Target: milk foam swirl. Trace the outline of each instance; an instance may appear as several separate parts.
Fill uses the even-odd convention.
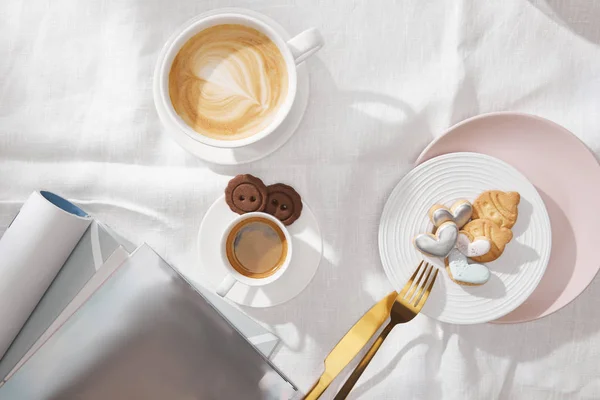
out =
[[[208,137],[221,140],[236,140],[251,136],[265,129],[274,119],[281,105],[285,101],[288,88],[288,76],[285,60],[276,45],[264,34],[252,28],[235,24],[225,24],[212,27],[198,33],[184,44],[174,59],[169,75],[169,93],[174,109],[181,118],[196,131]]]

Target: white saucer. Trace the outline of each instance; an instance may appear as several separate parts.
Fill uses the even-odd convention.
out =
[[[322,239],[318,223],[314,215],[304,201],[301,217],[287,228],[292,238],[293,258],[287,270],[277,281],[261,287],[252,287],[237,281],[226,297],[241,305],[260,308],[275,306],[290,300],[302,292],[308,285],[317,271],[320,262],[322,251]],[[200,265],[214,289],[218,286],[226,275],[227,271],[220,254],[220,241],[226,227],[237,215],[231,211],[222,196],[209,208],[200,226],[197,242],[197,247]]]
[[[455,283],[447,276],[443,259],[430,260],[441,269],[441,276],[437,280],[421,313],[444,322],[459,324],[471,324],[487,322],[497,319],[511,312],[525,301],[537,286],[545,272],[549,260],[552,243],[550,220],[545,206],[535,187],[516,169],[504,162],[492,157],[475,153],[451,153],[434,158],[414,168],[403,178],[390,195],[382,214],[379,233],[379,246],[383,267],[394,288],[400,290],[408,280],[424,256],[414,248],[412,241],[417,234],[431,231],[432,227],[428,217],[428,209],[435,204],[450,204],[459,199],[473,200],[484,191],[493,189],[519,192],[521,196],[518,221],[512,229],[514,237],[498,260],[486,264],[491,271],[491,279],[481,286],[466,286]]]
[[[298,127],[302,119],[308,103],[309,93],[309,80],[308,71],[305,63],[298,65],[297,70],[298,76],[296,97],[287,117],[275,131],[264,139],[250,145],[240,148],[222,148],[206,145],[191,138],[168,119],[164,108],[159,100],[159,89],[158,68],[160,61],[155,69],[153,87],[154,101],[159,118],[172,138],[182,147],[195,156],[209,162],[224,165],[237,165],[252,162],[267,156],[285,144],[291,137]],[[278,32],[286,40],[292,38],[278,23],[263,15],[249,10],[236,8],[225,8],[211,11],[200,15],[194,19],[202,19],[212,15],[227,12],[233,12],[250,16],[265,22]],[[164,46],[158,59],[162,61],[164,53],[174,38],[172,37]]]

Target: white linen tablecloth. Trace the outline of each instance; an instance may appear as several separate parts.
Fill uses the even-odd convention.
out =
[[[272,309],[244,309],[282,338],[284,344],[273,360],[303,390],[308,389],[323,369],[323,358],[359,316],[391,289],[380,264],[377,243],[379,217],[386,198],[426,144],[456,122],[483,112],[511,110],[533,113],[550,119],[573,131],[597,153],[600,147],[600,2],[592,0],[420,1],[331,1],[68,0],[0,1],[0,232],[5,229],[24,200],[34,189],[47,188],[70,198],[136,243],[147,242],[168,260],[200,282],[203,278],[196,265],[195,238],[202,216],[233,174],[251,172],[270,182],[282,181],[294,185],[319,217],[325,244],[323,261],[311,285],[294,300]],[[311,95],[306,115],[296,135],[279,151],[260,161],[237,167],[211,166],[191,156],[173,142],[159,122],[152,99],[151,80],[158,52],[167,38],[182,22],[206,10],[226,6],[251,8],[274,18],[293,34],[313,25],[321,30],[327,45],[309,62]],[[391,334],[350,397],[365,399],[545,399],[600,398],[600,283],[597,278],[578,300],[557,313],[539,321],[517,325],[450,326],[421,316]]]

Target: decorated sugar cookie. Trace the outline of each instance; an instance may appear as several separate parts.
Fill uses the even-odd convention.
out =
[[[455,223],[450,221],[441,224],[438,228],[435,234],[421,234],[415,237],[414,242],[415,247],[421,252],[427,255],[435,257],[446,257],[455,246],[457,240],[459,229]]]
[[[451,221],[455,223],[460,230],[471,218],[473,211],[471,203],[465,200],[459,200],[452,205],[450,209],[442,205],[437,204],[430,208],[429,213],[429,217],[434,226],[438,227],[443,223]]]
[[[473,203],[473,220],[478,219],[485,218],[490,220],[500,227],[505,228],[511,228],[516,223],[518,216],[518,205],[520,202],[520,194],[516,192],[506,192],[495,190],[483,192]]]
[[[504,250],[507,243],[509,243],[512,239],[513,235],[511,230],[500,226],[488,219],[483,218],[481,219],[474,219],[464,226],[461,232],[465,234],[471,241],[475,238],[479,238],[484,237],[488,239],[490,243],[490,248],[488,252],[480,256],[471,256],[472,260],[479,262],[490,262],[495,260],[500,257]]]
[[[481,193],[472,204],[466,200],[458,200],[449,208],[443,205],[437,204],[430,208],[428,214],[430,221],[434,224],[433,234],[421,234],[415,237],[414,244],[417,249],[425,255],[444,258],[448,274],[451,279],[461,285],[482,285],[490,279],[490,271],[486,265],[480,263],[492,262],[501,256],[507,244],[512,240],[513,234],[510,228],[517,222],[520,193],[492,190]]]
[[[490,271],[485,265],[474,263],[469,263],[467,257],[457,249],[453,249],[448,255],[445,261],[447,271],[450,278],[458,284],[470,286],[477,286],[486,283],[490,277]]]
[[[458,237],[456,247],[461,253],[467,257],[480,257],[488,253],[491,248],[491,244],[489,239],[485,237],[474,237],[469,233],[464,231],[460,231]]]

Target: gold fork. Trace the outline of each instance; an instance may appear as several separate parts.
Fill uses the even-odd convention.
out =
[[[323,393],[344,368],[348,365],[383,325],[389,317],[394,302],[398,292],[393,291],[383,298],[361,317],[336,345],[324,360],[325,370],[311,389],[302,400],[315,400],[320,398]]]
[[[411,321],[421,310],[429,295],[437,277],[438,269],[434,266],[421,260],[421,262],[412,276],[397,296],[391,310],[390,317],[390,321],[384,329],[339,391],[333,400],[341,400],[346,398],[388,335],[396,325]]]
[[[333,380],[343,369],[361,350],[389,317],[393,306],[398,296],[398,292],[391,292],[377,303],[368,311],[359,320],[346,334],[339,342],[325,359],[325,370],[313,387],[304,398],[304,400],[317,400]],[[414,281],[417,271],[410,281]],[[422,261],[417,270],[423,265]]]

